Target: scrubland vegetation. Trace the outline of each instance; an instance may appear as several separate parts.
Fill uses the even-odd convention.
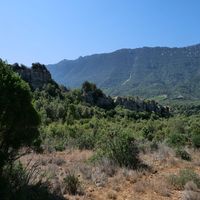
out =
[[[21,80],[4,62],[0,62],[0,185],[0,199],[98,199],[175,199],[196,200],[200,199],[200,118],[198,101],[195,105],[179,104],[170,104],[171,116],[163,117],[154,112],[137,112],[126,109],[120,106],[109,108],[103,108],[84,102],[83,93],[88,90],[97,90],[97,96],[103,92],[91,83],[83,83],[82,89],[70,90],[53,83],[45,85],[42,89],[31,91],[27,83]]]

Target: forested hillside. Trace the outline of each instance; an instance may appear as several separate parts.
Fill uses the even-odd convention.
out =
[[[48,67],[53,77],[57,82],[61,83],[70,88],[80,87],[83,82],[87,80],[96,83],[98,87],[102,88],[107,94],[115,96],[118,95],[132,95],[136,96],[149,97],[176,98],[187,98],[191,99],[200,98],[200,45],[191,46],[182,48],[175,48],[159,47],[151,48],[147,47],[134,49],[122,49],[111,53],[97,54],[89,56],[81,57],[75,60],[64,60],[56,64],[46,66]]]

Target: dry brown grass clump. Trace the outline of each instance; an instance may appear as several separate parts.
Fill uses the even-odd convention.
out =
[[[117,200],[117,192],[112,190],[107,193],[107,198],[113,200]]]
[[[185,192],[184,190],[183,199],[184,200],[200,200],[200,192],[190,191],[191,190],[186,190]]]
[[[200,200],[200,191],[197,186],[193,181],[189,181],[188,184],[187,182],[184,188],[185,188],[183,195],[183,200]]]
[[[130,170],[125,168],[125,169],[122,170],[123,176],[124,176],[126,181],[128,181],[132,183],[136,183],[141,177],[142,179],[142,175],[143,176],[145,172],[137,170]]]
[[[171,192],[170,191],[169,186],[164,179],[160,178],[158,178],[154,180],[151,182],[151,187],[153,191],[160,195],[165,197],[169,197],[171,196]]]
[[[136,182],[134,185],[134,191],[140,193],[145,193],[146,192],[148,187],[149,187],[149,183],[145,180],[143,180]]]

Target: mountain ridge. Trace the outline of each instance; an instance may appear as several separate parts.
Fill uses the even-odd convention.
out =
[[[150,48],[165,48],[169,49],[180,48],[188,48],[193,47],[197,46],[195,47],[200,47],[200,43],[196,43],[196,44],[185,46],[178,47],[174,46],[175,47],[163,46],[145,46],[133,48],[130,48],[126,47],[122,48],[107,52],[103,52],[91,54],[83,56],[80,56],[74,59],[67,59],[65,58],[61,60],[56,63],[51,63],[47,64],[47,66],[52,65],[59,64],[60,62],[67,61],[71,61],[78,60],[80,58],[88,57],[96,55],[108,54],[123,50],[133,50],[137,49]]]
[[[47,67],[56,81],[69,87],[80,87],[81,83],[87,80],[95,83],[105,91],[106,93],[114,96],[119,95],[135,95],[146,97],[150,97],[162,95],[168,95],[171,99],[181,95],[186,98],[200,98],[200,93],[199,89],[200,83],[200,44],[180,48],[176,47],[174,48],[168,47],[145,47],[132,49],[128,48],[120,49],[110,53],[95,54],[78,58],[74,60],[67,60],[65,59],[56,64],[47,65]]]

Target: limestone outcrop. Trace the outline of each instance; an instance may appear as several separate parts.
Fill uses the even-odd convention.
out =
[[[168,116],[169,114],[169,107],[163,106],[159,104],[153,100],[143,100],[137,97],[136,98],[132,97],[122,97],[116,96],[118,97],[114,97],[113,99],[115,106],[122,106],[123,108],[138,112],[144,112],[142,111],[150,112],[154,112],[163,116]]]
[[[126,109],[131,110],[137,112],[148,112],[157,114],[161,116],[166,116],[166,117],[170,115],[169,108],[161,105],[156,102],[153,100],[144,100],[138,97],[121,97],[119,96],[111,98],[110,96],[106,96],[102,91],[103,90],[98,89],[95,84],[94,84],[87,81],[83,83],[82,88],[82,97],[85,102],[93,106],[95,106],[106,109],[112,109],[118,106],[120,106]]]
[[[15,72],[16,72],[20,75],[22,79],[29,83],[32,88],[34,89],[38,88],[42,88],[45,84],[52,82],[51,74],[50,73],[45,66],[39,63],[33,63],[31,68],[29,68],[23,65],[15,64],[11,66]]]

